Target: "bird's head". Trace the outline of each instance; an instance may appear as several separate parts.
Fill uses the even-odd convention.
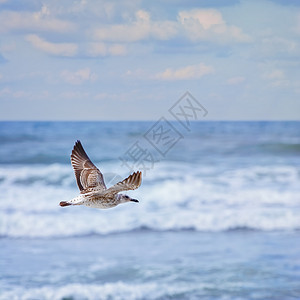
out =
[[[124,203],[132,201],[130,202],[138,202],[136,203],[140,202],[136,199],[134,199],[128,196],[123,194],[119,194],[118,197],[119,203]]]

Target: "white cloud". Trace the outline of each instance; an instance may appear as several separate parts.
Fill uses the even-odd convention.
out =
[[[15,98],[15,99],[28,97],[31,96],[32,96],[32,94],[26,91],[20,90],[14,90],[16,89],[11,90],[10,88],[6,87],[0,90],[0,98],[2,97],[7,100],[9,98]]]
[[[244,82],[245,81],[245,77],[239,76],[230,78],[227,80],[227,84],[232,85],[236,85]]]
[[[147,78],[148,80],[149,76],[150,75],[147,75],[144,69],[140,68],[133,70],[129,69],[125,72],[124,76],[127,77],[137,78],[141,79],[142,78]]]
[[[6,96],[10,94],[11,92],[11,90],[7,87],[3,88],[0,90],[0,97]]]
[[[17,47],[16,46],[15,42],[10,42],[0,45],[0,49],[1,53],[8,53],[13,51],[16,50]]]
[[[174,22],[166,21],[152,21],[149,13],[143,10],[138,10],[135,15],[135,20],[130,22],[127,24],[121,24],[108,26],[96,29],[93,34],[96,39],[102,41],[125,42],[134,42],[144,40],[152,37],[156,39],[163,40],[169,39],[175,35],[177,31],[175,27],[176,27]]]
[[[107,47],[105,43],[90,43],[89,45],[88,43],[88,48],[87,52],[89,56],[94,56],[92,57],[101,56],[106,56],[107,54]]]
[[[125,93],[97,93],[99,94],[95,94],[93,97],[94,100],[102,101],[105,100],[109,102],[112,101],[126,101],[126,100],[134,98],[131,94]]]
[[[76,85],[82,84],[84,82],[88,81],[92,82],[96,80],[97,76],[95,73],[91,72],[92,71],[88,68],[83,68],[85,69],[81,69],[74,72],[67,70],[62,71],[60,75],[63,80],[71,84]]]
[[[271,83],[271,86],[274,87],[283,88],[287,88],[291,86],[292,84],[289,80],[285,79],[281,80],[276,80]]]
[[[183,29],[185,34],[189,39],[193,41],[206,40],[220,42],[236,41],[237,42],[248,42],[251,40],[249,36],[243,33],[241,29],[235,26],[227,25],[223,18],[221,13],[217,10],[213,9],[194,9],[192,10],[184,11],[180,11],[178,15],[178,21],[181,25]]]
[[[26,36],[26,40],[30,42],[34,47],[47,53],[53,55],[63,56],[70,57],[75,56],[78,50],[78,46],[76,44],[72,43],[52,43],[45,40],[41,38],[37,35],[32,34]]]
[[[1,26],[0,28],[0,32],[19,31],[36,31],[43,32],[45,31],[50,32],[67,33],[75,30],[76,28],[75,24],[69,21],[60,20],[52,16],[49,10],[46,6],[43,6],[40,11],[34,12],[26,12],[4,11],[0,12],[0,22]]]
[[[83,99],[88,98],[90,97],[90,93],[88,92],[70,91],[65,91],[67,92],[62,92],[58,97],[58,98],[65,99]]]
[[[207,30],[213,26],[216,25],[225,25],[225,23],[222,17],[221,13],[214,9],[209,9],[205,10],[201,9],[192,9],[194,10],[184,11],[180,11],[178,17],[180,23],[184,25],[201,25],[203,29]]]
[[[296,23],[294,29],[295,32],[299,34],[300,34],[300,14],[299,12],[296,18]]]
[[[284,56],[289,56],[293,55],[295,56],[299,56],[300,50],[300,46],[299,42],[295,39],[285,37],[273,36],[275,35],[267,37],[266,37],[262,39],[261,44],[260,53],[266,57],[277,56],[283,57]]]
[[[215,69],[211,66],[206,65],[202,63],[199,64],[186,66],[182,68],[176,69],[169,68],[162,72],[155,75],[156,80],[157,79],[168,80],[182,80],[197,79],[202,77],[207,74],[213,73]]]
[[[125,55],[127,52],[126,47],[124,45],[118,44],[114,44],[108,47],[108,53],[112,55],[118,56],[121,55]]]
[[[291,86],[292,84],[286,77],[283,71],[279,69],[275,69],[264,73],[262,76],[262,77],[270,82],[270,86],[275,87],[281,88],[285,88]]]
[[[97,40],[101,41],[120,42],[135,42],[150,39],[165,40],[169,40],[176,37],[184,37],[194,42],[205,40],[224,43],[227,42],[248,42],[251,40],[249,36],[242,32],[240,28],[226,24],[220,12],[214,9],[192,9],[194,10],[179,11],[176,22],[167,20],[161,21],[153,21],[149,13],[144,10],[140,10],[135,13],[135,18],[126,23],[110,25],[95,29],[93,32],[93,37]]]
[[[127,52],[126,46],[123,44],[118,44],[114,43],[110,44],[100,43],[89,43],[88,46],[87,54],[90,56],[94,57],[101,56],[106,56],[110,55],[113,56],[121,56],[126,54]]]
[[[276,80],[280,79],[284,79],[285,77],[284,72],[281,70],[277,69],[275,70],[274,70],[267,72],[263,75],[263,78],[268,79],[272,79],[270,80],[274,79]]]
[[[105,27],[98,29],[96,29],[94,35],[96,39],[103,41],[108,41],[129,42],[133,42],[144,39],[148,36],[149,32],[149,15],[145,12],[138,11],[136,14],[136,20],[128,24],[123,24],[113,25]]]

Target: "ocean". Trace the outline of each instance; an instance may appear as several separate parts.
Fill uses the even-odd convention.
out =
[[[185,128],[180,122],[161,120],[153,122],[0,122],[0,299],[47,299],[52,300],[93,299],[300,299],[300,122],[194,122]],[[92,161],[102,171],[107,185],[112,185],[136,170],[143,171],[143,181],[140,189],[126,193],[140,203],[126,203],[106,211],[80,206],[60,207],[59,202],[73,198],[79,193],[70,162],[70,154],[76,140],[80,140]]]

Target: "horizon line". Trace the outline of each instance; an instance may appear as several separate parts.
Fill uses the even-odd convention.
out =
[[[122,120],[114,119],[105,120],[107,119],[100,120],[94,119],[90,120],[86,119],[75,120],[71,119],[47,119],[43,120],[39,119],[13,119],[1,120],[0,118],[0,122],[156,122],[159,118],[157,119],[149,119],[145,120],[133,119]],[[188,120],[191,122],[300,122],[300,119],[234,119],[236,120],[228,119],[201,119],[197,120]],[[167,121],[174,122],[178,122],[178,120],[172,119],[166,119]]]

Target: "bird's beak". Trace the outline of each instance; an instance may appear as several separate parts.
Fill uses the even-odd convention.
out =
[[[139,203],[137,202],[140,202],[136,199],[131,199],[131,201]]]

